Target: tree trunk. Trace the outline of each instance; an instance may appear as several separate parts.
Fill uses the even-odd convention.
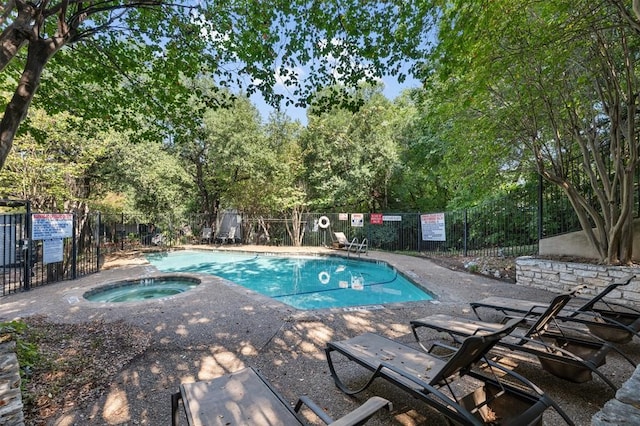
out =
[[[13,141],[19,126],[26,116],[28,111],[29,106],[39,86],[43,70],[47,62],[52,56],[63,44],[57,44],[50,40],[38,40],[29,42],[27,60],[23,72],[16,90],[11,100],[7,106],[0,124],[0,169],[3,168],[12,147]]]
[[[292,216],[291,222],[291,226],[289,226],[289,222],[287,220],[285,223],[286,228],[291,240],[295,247],[301,247],[304,237],[305,230],[302,219],[303,217],[302,207],[296,205],[292,210],[291,216]]]
[[[4,30],[0,35],[0,71],[4,70],[11,60],[15,57],[17,53],[29,40],[37,41],[37,31],[35,26],[38,10],[33,4],[22,1],[16,2],[17,16]]]

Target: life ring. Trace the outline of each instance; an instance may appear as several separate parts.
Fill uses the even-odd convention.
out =
[[[330,276],[328,272],[324,271],[323,271],[319,273],[318,278],[321,284],[325,285],[329,283],[330,279]]]
[[[329,227],[330,225],[330,221],[328,217],[326,216],[321,216],[318,220],[318,226],[321,228],[325,229]]]

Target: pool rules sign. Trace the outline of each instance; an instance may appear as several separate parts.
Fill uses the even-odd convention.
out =
[[[43,240],[43,264],[63,262],[63,239],[72,237],[73,233],[73,214],[32,214],[32,240]]]
[[[421,214],[421,218],[422,241],[446,241],[445,222],[445,217],[444,213],[434,213],[432,214]]]

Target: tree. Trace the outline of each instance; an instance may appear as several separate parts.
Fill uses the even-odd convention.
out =
[[[306,228],[304,221],[305,215],[308,211],[308,201],[307,187],[304,177],[304,164],[300,139],[302,128],[298,122],[293,122],[285,115],[281,113],[275,113],[270,115],[265,131],[268,152],[273,153],[273,163],[265,181],[258,181],[254,193],[263,193],[272,212],[283,212],[290,217],[285,222],[285,227],[294,246],[302,246]],[[258,191],[258,185],[264,187],[266,183],[267,191]]]
[[[437,138],[437,133],[430,131],[428,123],[430,112],[418,98],[418,89],[406,92],[394,101],[393,126],[393,137],[398,146],[399,160],[401,167],[397,167],[393,174],[390,186],[390,209],[398,211],[431,212],[446,209],[452,191],[449,187],[447,179],[450,175],[448,165],[444,160],[449,148],[443,140]]]
[[[121,147],[123,155],[119,157],[121,172],[122,191],[128,195],[127,199],[130,204],[130,211],[135,211],[144,222],[152,223],[166,230],[183,223],[185,215],[185,207],[190,188],[191,182],[179,159],[167,153],[159,143],[153,142],[131,144],[124,140],[125,144]]]
[[[246,181],[253,179],[255,175],[261,173],[263,169],[260,165],[266,154],[259,114],[255,107],[245,98],[238,98],[230,102],[231,106],[224,109],[207,109],[202,119],[201,127],[173,142],[171,149],[179,154],[192,178],[197,194],[197,205],[202,207],[201,213],[205,215],[203,225],[214,225],[221,206],[240,208],[246,207],[241,201],[245,196],[243,186]]]
[[[302,138],[302,144],[311,198],[315,208],[324,209],[352,209],[370,211],[384,211],[388,205],[388,192],[392,175],[399,165],[398,153],[392,130],[393,109],[390,102],[381,94],[380,88],[363,88],[352,97],[362,99],[363,106],[356,112],[337,107],[326,112],[312,112],[307,128]]]
[[[96,135],[92,130],[100,124],[84,121],[65,113],[49,116],[43,110],[35,109],[24,131],[16,140],[17,149],[12,152],[6,168],[0,171],[0,180],[2,191],[0,197],[5,198],[10,197],[30,200],[33,211],[70,211],[83,212],[91,195],[91,190],[96,183],[91,176],[107,150],[108,138]]]
[[[440,122],[442,135],[471,148],[465,141],[472,140],[476,152],[489,151],[492,146],[502,146],[514,153],[529,153],[538,173],[547,181],[561,188],[570,201],[585,234],[603,262],[614,264],[632,262],[632,226],[634,203],[634,178],[638,168],[637,96],[640,90],[635,68],[640,40],[627,17],[609,3],[575,2],[536,2],[523,0],[485,3],[449,2],[443,7],[439,45],[432,56],[435,72],[427,77],[437,108],[434,112]]]
[[[6,106],[0,125],[0,169],[4,165],[20,122],[24,119],[52,58],[62,52],[60,66],[49,81],[54,87],[57,79],[79,74],[74,69],[88,71],[80,81],[85,97],[92,84],[116,83],[126,98],[115,100],[121,111],[127,111],[126,105],[147,105],[158,115],[149,119],[161,122],[167,103],[180,103],[187,99],[190,88],[182,85],[181,77],[214,76],[219,87],[245,88],[248,94],[259,91],[274,105],[283,100],[302,106],[307,105],[318,88],[341,83],[343,88],[325,99],[330,103],[342,102],[353,107],[352,98],[343,94],[360,81],[377,79],[385,72],[403,79],[402,64],[409,58],[420,58],[428,42],[430,23],[426,4],[395,0],[367,3],[354,0],[339,2],[296,1],[290,2],[273,1],[255,2],[180,1],[173,3],[152,0],[87,2],[78,0],[39,1],[9,0],[4,3],[0,20],[0,69],[5,77],[4,84],[14,84],[14,95]],[[279,81],[291,88],[289,94],[279,93],[273,89]],[[22,68],[20,79],[16,82],[7,71]],[[308,68],[308,74],[302,75],[300,67]],[[26,58],[19,55],[26,48]],[[68,102],[61,95],[60,102]],[[121,118],[126,122],[126,113]]]

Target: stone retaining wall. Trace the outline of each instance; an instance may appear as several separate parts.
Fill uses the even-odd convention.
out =
[[[610,266],[569,262],[562,262],[530,257],[516,258],[516,281],[518,285],[533,287],[553,291],[559,293],[566,291],[577,285],[587,285],[581,294],[584,298],[598,293],[613,281],[635,274],[636,278],[627,285],[613,291],[607,296],[607,300],[612,300],[620,304],[632,304],[637,305],[640,300],[640,268]],[[592,419],[592,426],[606,426],[635,425],[640,424],[640,365],[634,372],[631,377],[616,393],[616,398],[606,403],[602,410],[595,414]]]
[[[23,408],[20,385],[21,381],[19,373],[19,366],[15,351],[15,342],[11,341],[0,344],[0,425],[23,426],[24,424]]]
[[[570,262],[565,262],[529,257],[521,257],[516,260],[516,284],[552,291],[559,293],[569,290],[578,284],[588,286],[580,293],[584,298],[598,293],[605,287],[615,280],[631,275],[636,275],[635,279],[630,283],[611,292],[606,298],[621,304],[640,304],[640,268],[621,266],[611,266]]]
[[[634,372],[631,378],[625,382],[621,388],[616,393],[615,398],[607,402],[601,410],[592,417],[592,426],[609,426],[636,425],[640,424],[640,365]]]

